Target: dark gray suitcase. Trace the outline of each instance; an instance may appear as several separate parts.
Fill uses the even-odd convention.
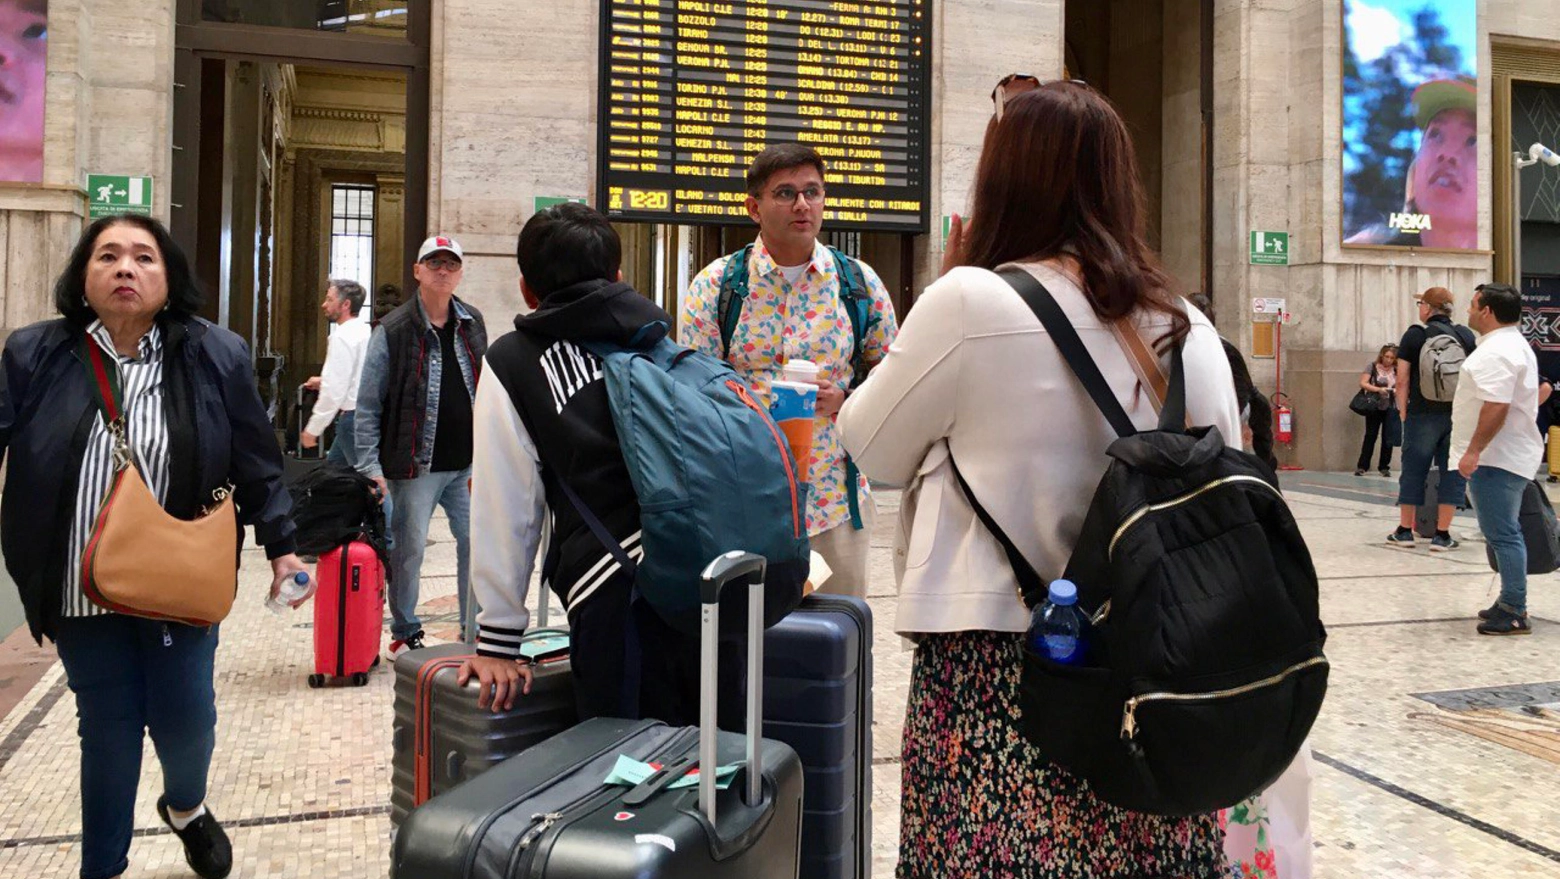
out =
[[[1416,508],[1414,532],[1420,537],[1434,538],[1438,521],[1438,494],[1439,470],[1432,466],[1426,478],[1425,501]]]
[[[1541,483],[1535,479],[1525,487],[1519,510],[1519,521],[1527,552],[1527,575],[1539,575],[1551,573],[1560,568],[1560,525],[1557,521],[1555,512]],[[1493,548],[1486,543],[1487,560],[1492,570],[1499,571]]]
[[[392,826],[398,826],[411,809],[572,726],[578,720],[566,640],[561,649],[539,658],[530,693],[516,699],[513,709],[496,712],[477,708],[477,682],[471,681],[463,689],[455,684],[459,664],[474,654],[470,645],[455,643],[408,652],[396,660],[391,809]],[[526,642],[568,638],[564,630],[538,629],[525,635]]]
[[[408,879],[594,879],[678,877],[706,879],[797,879],[804,776],[799,758],[788,745],[759,737],[762,696],[762,556],[733,552],[712,562],[701,582],[703,652],[711,659],[717,643],[719,592],[727,582],[747,582],[750,588],[747,735],[716,731],[715,663],[703,662],[700,728],[671,728],[659,722],[595,718],[571,728],[413,810],[402,824],[393,844],[391,876]],[[636,788],[603,784],[621,754],[663,767]],[[667,789],[694,767],[743,763],[730,788],[717,791],[713,772],[703,775],[697,788]]]
[[[792,746],[801,758],[805,773],[801,874],[808,879],[864,879],[870,874],[872,718],[872,619],[867,602],[855,597],[815,594],[765,633],[764,735]]]

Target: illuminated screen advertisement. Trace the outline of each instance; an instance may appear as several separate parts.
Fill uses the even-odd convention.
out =
[[[1343,244],[1464,250],[1478,247],[1477,0],[1344,0],[1343,123]]]
[[[599,192],[606,212],[615,219],[688,224],[746,224],[745,171],[752,158],[767,145],[798,140],[816,148],[828,165],[825,223],[836,229],[925,232],[928,226],[928,154],[930,47],[929,0],[732,0],[603,0],[600,94]]]
[[[40,183],[43,178],[44,130],[48,5],[47,0],[0,0],[0,182]]]

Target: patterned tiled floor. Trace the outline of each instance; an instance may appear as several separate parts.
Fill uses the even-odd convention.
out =
[[[1312,810],[1316,877],[1560,877],[1560,713],[1554,685],[1524,705],[1517,685],[1560,681],[1560,587],[1556,575],[1535,579],[1530,600],[1537,630],[1527,639],[1488,639],[1473,635],[1473,613],[1495,594],[1472,521],[1459,519],[1453,530],[1471,538],[1459,552],[1440,556],[1391,549],[1379,544],[1394,519],[1386,479],[1299,473],[1284,477],[1323,579],[1323,607],[1334,669],[1328,703],[1311,739],[1315,752]],[[308,611],[278,619],[260,606],[267,570],[258,552],[245,557],[242,600],[223,630],[218,658],[219,740],[211,779],[212,807],[234,836],[238,877],[383,877],[387,871],[390,677],[378,670],[367,687],[311,690],[304,685],[312,650]],[[0,878],[75,876],[79,801],[74,707],[56,663],[0,719]],[[874,548],[876,643],[873,876],[892,877],[897,843],[899,748],[910,656],[892,630],[894,603],[890,563],[894,496],[884,496]],[[162,831],[152,807],[161,783],[155,759],[146,760],[129,877],[188,877],[176,840]],[[431,633],[453,636],[454,547],[441,525],[434,526],[423,596]],[[1502,687],[1471,713],[1442,708],[1413,694]]]

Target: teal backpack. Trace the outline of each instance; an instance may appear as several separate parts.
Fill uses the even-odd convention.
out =
[[[811,557],[806,528],[807,484],[798,480],[798,470],[782,432],[728,364],[664,338],[646,350],[594,343],[585,346],[602,361],[611,414],[639,505],[643,558],[637,565],[566,485],[565,490],[587,524],[625,570],[633,571],[635,592],[669,624],[685,633],[697,634],[700,621],[699,573],[717,556],[738,549],[766,557],[765,625],[772,625],[800,604]],[[746,624],[745,593],[732,592],[732,613],[720,615],[738,631]]]
[[[864,341],[867,333],[878,319],[871,314],[872,300],[860,263],[832,246],[827,248],[833,258],[840,289],[840,299],[849,317],[853,334],[852,377],[847,390],[857,387],[865,380],[868,370],[864,361]],[[723,359],[729,360],[729,349],[746,299],[750,291],[750,275],[749,266],[753,245],[749,244],[728,259],[722,277],[717,308],[720,322]],[[851,526],[859,531],[863,526],[859,510],[858,483],[859,472],[853,461],[846,456],[846,479]]]

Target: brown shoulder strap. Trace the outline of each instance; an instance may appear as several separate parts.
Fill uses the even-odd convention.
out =
[[[1113,323],[1111,327],[1139,379],[1140,385],[1147,390],[1156,415],[1162,410],[1168,391],[1168,380],[1152,351],[1135,327],[1127,319]]]

